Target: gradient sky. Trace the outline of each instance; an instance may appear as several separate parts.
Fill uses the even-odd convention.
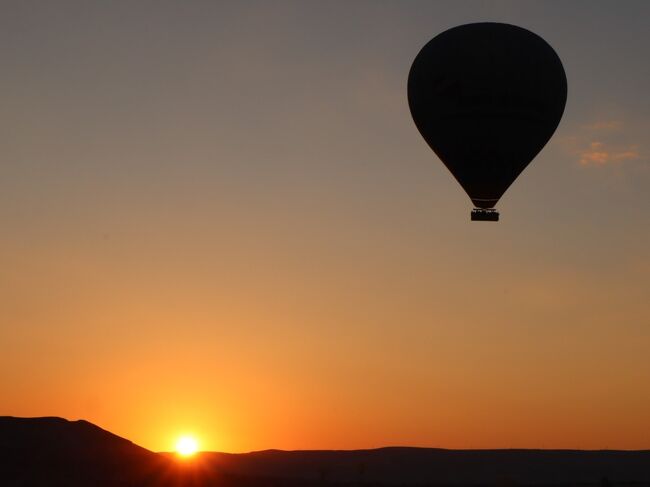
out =
[[[152,450],[169,450],[180,432],[195,432],[204,449],[228,451],[267,449],[355,448],[402,445],[460,448],[650,448],[650,69],[650,2],[456,2],[287,2],[3,0],[0,10],[0,156],[0,415],[82,417]],[[469,222],[470,200],[417,133],[406,103],[406,80],[412,59],[429,39],[452,26],[475,21],[501,21],[526,27],[548,40],[563,61],[570,86],[565,115],[553,139],[501,199],[499,224]]]

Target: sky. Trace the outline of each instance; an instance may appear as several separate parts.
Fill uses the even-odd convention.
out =
[[[267,449],[351,449],[398,445],[456,448],[585,448],[650,449],[650,121],[649,2],[369,1],[286,2],[4,0],[0,9],[0,223],[0,415],[83,418],[154,451],[170,450],[179,433],[196,434],[202,449],[237,452]],[[568,104],[555,136],[499,201],[500,223],[470,222],[470,199],[421,138],[410,116],[406,96],[408,70],[419,49],[435,35],[456,25],[481,21],[511,22],[541,35],[561,57],[568,79]]]

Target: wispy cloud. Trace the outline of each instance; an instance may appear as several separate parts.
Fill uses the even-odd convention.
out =
[[[622,121],[618,120],[610,120],[606,121],[597,121],[593,123],[589,124],[583,126],[583,129],[594,131],[616,131],[621,129],[623,125]]]
[[[641,158],[640,145],[627,143],[625,135],[624,124],[621,120],[599,120],[581,126],[577,134],[566,138],[562,142],[569,152],[575,156],[579,165],[585,167],[600,167],[608,165],[623,163],[627,161],[637,160]]]
[[[579,163],[583,166],[591,166],[589,165],[600,166],[612,163],[619,163],[628,160],[635,160],[640,158],[637,146],[631,146],[623,150],[610,148],[602,142],[594,141],[589,144],[589,147],[583,150],[579,154]]]

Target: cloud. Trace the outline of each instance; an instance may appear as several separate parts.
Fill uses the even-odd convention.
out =
[[[616,131],[621,129],[623,125],[622,121],[618,120],[612,120],[608,121],[599,121],[589,124],[583,126],[582,128],[586,130],[595,131]]]
[[[641,159],[641,152],[638,144],[631,144],[629,138],[624,129],[624,123],[620,120],[598,120],[594,122],[582,125],[577,134],[564,138],[561,142],[570,153],[575,156],[579,165],[585,167],[601,167]]]
[[[632,150],[624,151],[625,152],[616,153],[612,155],[612,159],[615,161],[634,160],[636,160],[640,158],[639,152],[635,149],[637,148],[632,148]]]
[[[579,163],[583,166],[600,166],[612,163],[619,163],[628,160],[635,160],[640,158],[637,146],[633,146],[622,149],[613,149],[607,146],[602,142],[594,141],[590,143],[588,148],[579,152]]]

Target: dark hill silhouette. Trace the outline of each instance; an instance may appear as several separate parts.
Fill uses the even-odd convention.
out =
[[[54,417],[30,418],[0,417],[0,486],[5,487],[101,487],[126,486],[159,487],[192,485],[187,465],[183,466],[168,457],[152,452],[83,420],[71,421]]]
[[[595,451],[561,450],[452,450],[425,448],[391,447],[369,450],[341,451],[284,451],[272,450],[242,454],[212,453],[214,463],[223,469],[235,474],[253,473],[257,476],[271,478],[291,478],[315,481],[320,480],[335,483],[359,483],[403,485],[571,485],[584,484],[599,485],[606,479],[613,484],[644,484],[650,486],[650,451]]]
[[[0,417],[0,487],[123,487],[127,486],[150,487],[298,487],[338,485],[485,486],[519,485],[536,486],[605,485],[650,486],[650,451],[506,450],[452,450],[398,447],[350,451],[286,451],[272,450],[242,454],[203,453],[188,461],[182,461],[171,453],[154,453],[85,421],[69,421],[59,418],[26,418]]]

